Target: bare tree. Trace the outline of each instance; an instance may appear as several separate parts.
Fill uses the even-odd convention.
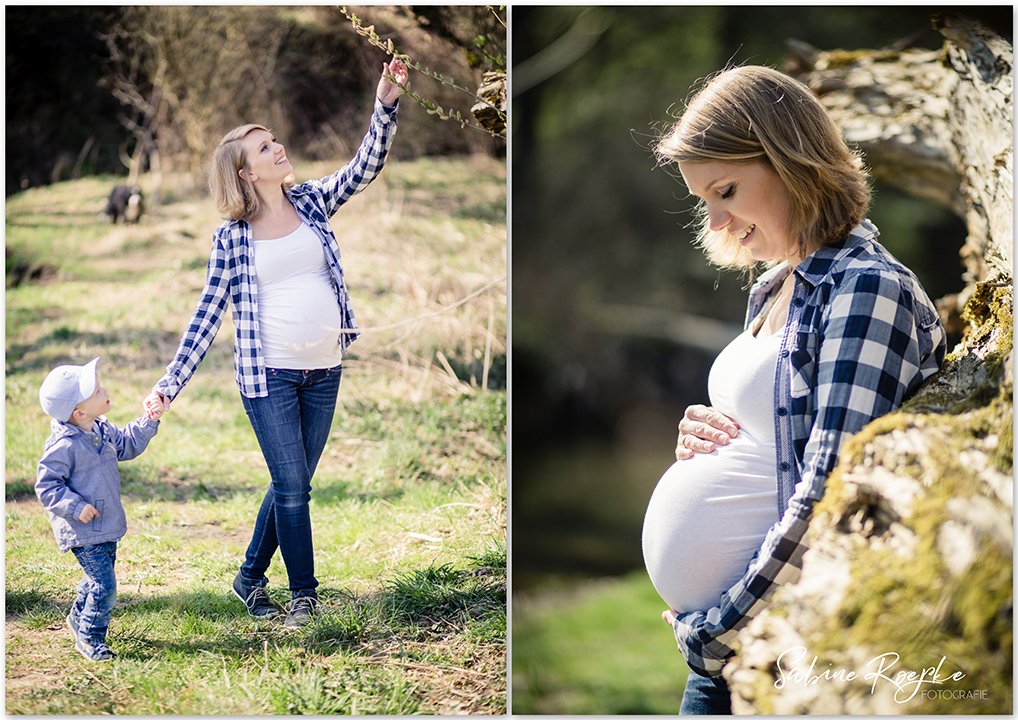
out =
[[[287,122],[273,84],[280,50],[288,25],[272,21],[263,8],[223,7],[137,6],[126,9],[104,38],[110,54],[109,77],[113,92],[129,111],[121,119],[137,140],[129,164],[133,181],[148,160],[153,170],[159,170],[162,158],[173,169],[189,170],[199,180],[213,143],[226,130],[252,115],[268,119],[275,130],[285,134]]]

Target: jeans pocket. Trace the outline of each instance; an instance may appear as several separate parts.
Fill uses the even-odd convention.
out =
[[[92,544],[71,548],[82,568],[88,577],[94,580],[100,577],[104,574],[103,570],[106,563],[104,544]]]

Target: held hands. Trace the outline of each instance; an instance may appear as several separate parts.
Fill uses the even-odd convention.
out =
[[[690,459],[697,452],[705,453],[714,452],[716,445],[727,445],[731,439],[738,436],[739,428],[737,423],[718,411],[702,405],[694,405],[687,408],[678,426],[679,436],[675,453],[678,460]]]
[[[83,523],[87,523],[100,515],[94,506],[87,503],[79,515],[79,521]]]
[[[407,69],[404,63],[395,58],[389,62],[383,64],[383,72],[378,84],[376,96],[383,104],[389,107],[394,106],[399,96],[403,93],[409,78]]]
[[[171,400],[162,395],[154,391],[147,397],[146,397],[143,404],[146,416],[153,421],[159,421],[164,412],[168,411],[170,406]]]

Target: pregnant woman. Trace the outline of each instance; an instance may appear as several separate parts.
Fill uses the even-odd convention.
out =
[[[258,513],[244,561],[231,587],[251,616],[264,619],[280,614],[266,590],[266,572],[278,548],[286,568],[291,596],[283,626],[294,629],[312,620],[319,610],[309,507],[311,482],[331,428],[341,376],[341,359],[349,343],[358,337],[341,265],[338,245],[328,220],[346,201],[369,185],[382,169],[396,128],[396,104],[407,82],[407,69],[398,59],[386,64],[377,87],[370,127],[353,159],[335,174],[295,186],[285,148],[261,125],[243,125],[223,137],[213,156],[209,185],[219,210],[228,218],[215,234],[204,290],[174,357],[145,403],[162,403],[166,409],[197,370],[230,307],[236,329],[234,351],[236,377],[242,401],[268,467],[271,480]]]
[[[845,144],[837,126],[805,85],[772,69],[749,66],[722,71],[707,82],[655,148],[660,162],[676,164],[691,194],[699,198],[700,226],[698,241],[713,264],[746,272],[762,262],[766,270],[751,287],[745,329],[717,358],[708,378],[711,407],[690,406],[679,424],[678,460],[661,478],[648,505],[643,532],[644,559],[652,581],[669,608],[663,613],[691,670],[680,710],[684,714],[730,714],[730,692],[721,674],[737,632],[762,609],[777,586],[798,578],[809,519],[845,439],[875,418],[895,409],[944,362],[945,337],[934,306],[914,275],[877,242],[878,230],[864,217],[871,197],[861,160]]]

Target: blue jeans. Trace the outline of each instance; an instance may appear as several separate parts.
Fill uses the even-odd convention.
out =
[[[688,676],[679,714],[684,715],[713,715],[732,714],[730,692],[726,682],[722,677],[708,678],[691,671]]]
[[[247,583],[264,587],[267,583],[265,575],[275,551],[279,549],[287,571],[292,597],[317,597],[309,505],[312,478],[331,429],[341,377],[341,366],[329,369],[303,370],[267,369],[268,396],[260,398],[241,397],[269,470],[271,482],[261,505],[241,572]]]
[[[69,614],[78,628],[79,638],[89,645],[94,646],[105,642],[108,627],[117,595],[117,587],[114,566],[116,558],[117,542],[112,541],[104,543],[71,548],[85,575],[77,587],[77,593]]]

